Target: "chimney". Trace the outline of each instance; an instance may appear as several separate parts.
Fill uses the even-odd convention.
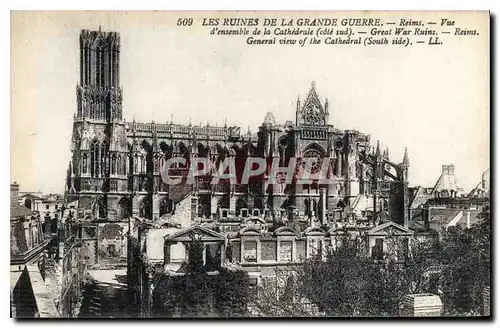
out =
[[[447,174],[451,175],[454,175],[454,165],[452,164],[450,164],[448,169],[449,173]]]
[[[450,175],[454,175],[454,165],[452,164],[448,165],[442,165],[442,174]]]
[[[17,184],[17,182],[13,181],[15,182],[10,185],[10,192],[11,202],[15,201],[16,202],[17,202],[19,195],[19,184]]]
[[[442,174],[447,174],[448,172],[448,166],[446,165],[442,165]]]

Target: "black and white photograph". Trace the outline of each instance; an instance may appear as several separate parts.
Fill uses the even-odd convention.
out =
[[[10,317],[18,319],[70,319],[321,318],[491,318],[490,125],[490,13],[486,11],[11,11],[10,206]]]

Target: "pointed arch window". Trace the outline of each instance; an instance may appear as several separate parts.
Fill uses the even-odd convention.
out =
[[[144,141],[141,145],[139,157],[140,162],[139,165],[140,174],[144,174],[148,172],[148,171],[153,172],[154,168],[154,164],[153,155],[150,146],[145,142]]]
[[[117,162],[116,164],[117,159],[116,158],[116,154],[113,154],[111,157],[111,175],[116,175],[117,173],[116,169],[117,165],[116,166]]]
[[[102,141],[101,150],[101,176],[107,176],[109,172],[109,144],[107,140]]]
[[[124,174],[122,172],[121,155],[122,154],[118,154],[116,158],[116,174],[120,175]]]
[[[122,162],[122,173],[123,175],[127,175],[127,162],[128,156],[125,154],[124,154]]]
[[[103,46],[99,41],[99,43],[96,48],[96,84],[99,85],[104,84],[104,53]]]
[[[105,218],[107,214],[106,207],[105,203],[103,198],[100,197],[96,199],[92,206],[92,211],[93,215],[97,218]]]
[[[101,198],[98,203],[98,212],[99,218],[105,218],[106,216],[106,208]]]
[[[141,201],[140,205],[139,206],[139,217],[143,218],[144,217],[146,216],[145,211],[146,213],[144,201]]]
[[[150,219],[151,215],[151,204],[148,199],[144,198],[140,201],[139,206],[139,217],[143,218],[147,218]]]
[[[165,161],[165,158],[163,154],[161,155],[160,155],[158,163],[158,172],[163,172],[164,165]]]
[[[134,158],[133,161],[134,159],[133,174],[138,173],[138,166],[139,158],[138,154],[135,154]]]
[[[145,169],[145,165],[144,156],[142,153],[139,158],[140,164],[139,171],[140,169],[139,173],[144,173]]]
[[[130,215],[130,202],[128,198],[124,197],[119,202],[118,207],[119,213],[118,217],[121,219],[128,218]]]
[[[99,164],[99,144],[97,140],[94,140],[90,148],[91,154],[91,163],[90,172],[92,177],[96,177],[100,174],[98,174],[100,165]]]
[[[101,66],[100,71],[101,75],[100,78],[101,84],[105,84],[105,54],[104,47],[101,47],[100,50],[100,60]]]
[[[81,170],[82,174],[87,174],[87,155],[85,152],[82,157],[82,168]]]
[[[161,168],[161,161],[163,156],[160,154],[156,153],[155,156],[154,162],[155,166],[154,171],[156,172],[160,172]]]
[[[111,85],[114,85],[113,81],[114,81],[113,71],[112,68],[114,64],[113,58],[114,50],[115,47],[113,42],[107,54],[108,60],[108,80],[110,81]]]
[[[100,52],[100,48],[98,45],[95,50],[96,56],[96,84],[99,85],[100,83],[100,65],[101,67],[100,59],[101,61]]]

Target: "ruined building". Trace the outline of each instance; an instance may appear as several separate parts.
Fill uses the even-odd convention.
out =
[[[445,229],[455,226],[462,226],[468,228],[477,223],[479,223],[483,220],[485,212],[489,207],[489,169],[482,174],[480,183],[468,193],[466,193],[455,173],[455,167],[452,163],[448,165],[442,165],[441,174],[432,188],[425,188],[421,186],[410,189],[410,218],[408,227],[415,231],[433,231],[441,234]]]
[[[38,318],[59,317],[59,313],[54,303],[54,298],[47,286],[47,254],[52,236],[42,234],[42,222],[38,213],[19,204],[18,196],[19,192],[19,186],[15,181],[10,187],[11,198],[10,203],[10,289],[11,318]]]
[[[388,149],[382,152],[379,146],[371,146],[369,136],[354,130],[341,130],[329,120],[331,108],[327,100],[321,100],[313,84],[302,101],[298,100],[290,114],[295,120],[279,124],[270,112],[266,115],[257,133],[243,132],[237,126],[183,125],[172,122],[152,123],[126,122],[123,118],[123,105],[124,97],[120,83],[120,38],[119,33],[82,30],[80,37],[80,80],[76,87],[76,109],[71,146],[72,156],[67,178],[67,196],[78,204],[74,220],[79,227],[78,236],[81,241],[85,259],[89,264],[110,265],[124,264],[127,256],[127,232],[137,221],[158,227],[185,228],[195,225],[203,225],[218,234],[210,236],[219,242],[221,235],[239,241],[241,228],[249,235],[264,230],[270,232],[278,226],[284,227],[278,232],[288,236],[308,232],[324,234],[331,229],[363,226],[368,230],[384,222],[392,221],[400,226],[405,226],[408,219],[408,155],[399,163],[390,160]],[[285,181],[284,176],[278,174],[278,184],[270,184],[268,172],[252,178],[247,184],[231,184],[222,179],[217,185],[210,184],[214,172],[196,176],[193,184],[167,185],[162,181],[161,172],[165,161],[172,157],[184,157],[188,164],[170,168],[169,176],[186,177],[191,159],[204,156],[216,164],[227,157],[234,158],[239,179],[247,157],[265,158],[269,164],[276,158],[285,167],[293,156],[299,163],[297,169],[301,169],[303,158],[316,158],[328,161],[328,176],[334,183],[322,185],[313,179],[303,185]],[[170,256],[170,248],[164,252],[163,235],[153,240],[160,244],[161,258]],[[235,245],[231,254],[244,255],[243,247]],[[290,248],[290,244],[284,242],[282,250]],[[250,253],[258,255],[252,243]],[[220,253],[224,250],[217,246],[213,252]],[[314,173],[320,169],[315,165],[310,169]],[[179,234],[171,238],[171,242],[183,236]],[[273,253],[279,253],[280,246]]]

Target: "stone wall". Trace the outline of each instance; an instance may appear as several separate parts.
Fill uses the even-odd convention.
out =
[[[401,316],[424,317],[441,316],[443,312],[443,306],[441,300],[438,295],[428,294],[411,294],[404,297],[402,304],[401,312]]]

